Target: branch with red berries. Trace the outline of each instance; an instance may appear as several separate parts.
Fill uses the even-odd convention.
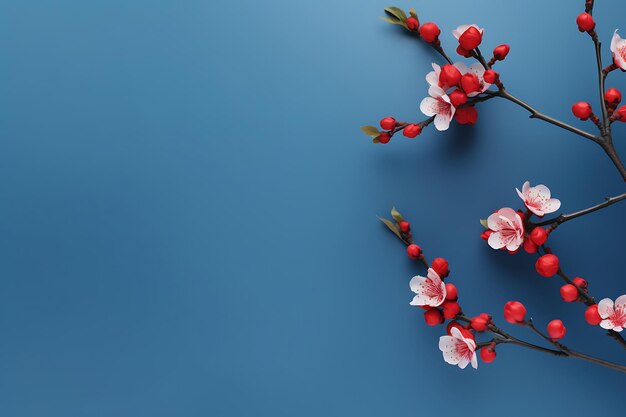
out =
[[[375,126],[362,126],[363,132],[372,138],[374,143],[387,144],[395,134],[402,131],[405,137],[414,138],[432,123],[438,131],[446,131],[453,119],[460,124],[474,125],[478,119],[477,104],[495,98],[503,98],[527,110],[532,118],[538,119],[592,141],[600,146],[615,166],[622,178],[626,182],[626,169],[613,144],[612,123],[616,121],[626,122],[626,106],[618,107],[623,95],[615,88],[605,89],[605,81],[609,73],[617,69],[626,71],[626,39],[621,39],[616,30],[611,41],[612,64],[603,68],[601,44],[595,29],[596,25],[593,15],[594,1],[585,1],[585,10],[576,19],[579,31],[587,33],[593,41],[598,70],[598,83],[600,98],[600,114],[596,115],[588,101],[576,102],[572,107],[572,114],[581,120],[591,120],[598,132],[592,133],[547,115],[513,95],[505,87],[498,72],[493,69],[497,62],[505,60],[511,49],[506,43],[494,47],[492,56],[488,61],[479,49],[483,41],[484,29],[474,24],[458,26],[452,33],[459,43],[456,52],[463,57],[477,61],[469,66],[462,62],[453,62],[443,48],[439,39],[441,31],[438,25],[432,22],[420,23],[417,13],[412,8],[408,15],[398,7],[385,7],[386,21],[401,26],[439,53],[446,62],[442,66],[432,63],[433,70],[426,75],[429,96],[421,100],[420,109],[428,118],[419,122],[398,122],[394,117],[385,117],[380,122],[381,131]]]
[[[510,301],[505,304],[503,314],[507,322],[529,328],[533,332],[540,336],[550,347],[538,345],[514,336],[497,326],[491,314],[484,313],[471,317],[464,313],[459,303],[459,292],[455,284],[443,281],[450,276],[449,263],[443,258],[435,258],[430,264],[426,259],[422,250],[413,240],[410,223],[394,208],[391,212],[393,220],[379,218],[406,246],[406,250],[409,258],[421,262],[427,269],[426,276],[415,275],[409,282],[409,287],[415,294],[410,304],[424,309],[424,321],[431,326],[442,325],[448,320],[446,327],[446,334],[440,337],[439,346],[445,362],[458,366],[463,369],[470,365],[474,368],[478,368],[478,354],[483,362],[488,363],[495,361],[497,346],[501,344],[511,344],[559,357],[578,359],[613,369],[622,372],[626,372],[626,366],[602,359],[570,349],[561,342],[567,331],[563,321],[558,319],[551,320],[546,326],[546,334],[536,327],[532,318],[527,318],[527,310],[520,301]],[[605,307],[595,305],[595,312],[588,309],[584,316],[595,322],[600,316],[599,310]],[[552,264],[546,265],[542,262],[538,270],[554,268]],[[500,238],[492,233],[489,238],[495,241]],[[626,307],[626,296],[622,297]],[[580,281],[576,285],[583,285]]]

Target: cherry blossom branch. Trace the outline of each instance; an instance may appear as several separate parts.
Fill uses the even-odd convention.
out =
[[[552,225],[551,228],[554,229],[563,223],[574,219],[594,212],[606,207],[608,207],[618,202],[626,199],[626,193],[625,193],[612,197],[607,197],[604,202],[598,204],[582,210],[575,212],[567,214],[560,214],[558,217],[546,220],[536,223],[531,223],[532,227]]]

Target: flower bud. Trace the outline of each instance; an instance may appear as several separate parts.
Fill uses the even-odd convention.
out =
[[[517,301],[510,301],[505,304],[504,309],[504,317],[507,322],[514,324],[518,324],[524,322],[526,313],[527,313],[526,309],[522,303]]]
[[[578,298],[578,290],[575,285],[569,284],[564,284],[560,289],[560,294],[564,302],[573,302],[577,300]]]
[[[458,290],[456,286],[450,283],[446,283],[445,285],[446,291],[446,300],[452,301],[456,301],[458,298]]]
[[[462,90],[458,89],[456,89],[449,94],[450,101],[451,103],[454,107],[458,107],[466,103],[467,101],[467,96]]]
[[[557,256],[553,254],[547,254],[542,256],[537,260],[535,265],[537,272],[541,275],[545,277],[550,277],[554,275],[558,272],[559,268],[559,260]]]
[[[461,74],[459,70],[455,66],[450,64],[445,64],[441,69],[439,77],[439,84],[443,86],[450,86],[448,87],[457,86],[460,82],[461,78]]]
[[[583,278],[579,277],[576,277],[572,280],[574,284],[575,285],[579,287],[584,290],[586,290],[588,286],[588,282]]]
[[[422,37],[424,41],[428,43],[432,43],[436,41],[441,32],[437,25],[431,22],[427,22],[422,25],[419,29],[420,36]]]
[[[425,321],[428,325],[433,326],[444,323],[444,318],[440,310],[436,308],[432,308],[426,311],[425,310],[424,317]]]
[[[461,78],[461,86],[464,92],[467,94],[480,91],[481,89],[480,81],[476,74],[472,73],[465,73]]]
[[[560,339],[564,337],[566,333],[566,328],[561,320],[553,320],[548,323],[547,327],[547,331],[550,337],[554,340]]]
[[[504,60],[508,54],[510,50],[510,46],[506,44],[504,44],[497,46],[493,51],[493,55],[496,60]]]
[[[592,110],[591,105],[587,102],[576,102],[572,107],[572,112],[574,116],[582,120],[587,120],[592,114]]]
[[[447,261],[443,258],[438,257],[434,259],[431,264],[431,268],[442,278],[448,277],[449,273],[449,265]]]
[[[580,32],[588,32],[594,29],[595,27],[595,22],[591,14],[584,12],[577,16],[576,21],[577,24]]]
[[[472,329],[479,332],[483,332],[487,330],[490,321],[490,317],[486,314],[482,314],[480,315],[472,318],[470,322],[470,325]]]
[[[486,230],[482,232],[480,238],[486,241],[488,241],[488,240],[490,236],[493,232],[492,230]]]
[[[529,238],[528,238],[524,240],[523,247],[526,252],[530,254],[536,253],[538,250],[538,246]]]
[[[478,117],[478,113],[475,107],[466,107],[457,109],[454,116],[455,120],[460,124],[468,124],[472,125],[476,123]]]
[[[618,116],[617,120],[621,121],[622,122],[626,122],[626,106],[621,106],[615,112]]]
[[[419,22],[418,19],[412,16],[411,16],[406,19],[406,23],[407,27],[411,30],[417,30],[419,26]]]
[[[598,306],[597,304],[593,304],[586,309],[585,314],[585,320],[591,325],[598,325],[601,323],[602,319],[598,311]]]
[[[445,300],[442,305],[443,309],[443,314],[444,318],[448,319],[452,319],[453,318],[458,314],[460,313],[461,309],[460,305],[455,301],[453,301]]]
[[[622,95],[620,91],[618,89],[614,88],[609,88],[605,93],[605,100],[607,104],[615,106],[620,103],[622,99]]]
[[[471,26],[462,34],[461,34],[458,40],[461,47],[466,50],[472,50],[479,46],[482,41],[482,34],[475,26]]]
[[[480,356],[484,363],[490,363],[494,361],[496,357],[496,351],[489,346],[485,346],[480,349]]]
[[[470,51],[463,49],[461,45],[458,45],[456,49],[456,52],[460,55],[467,58],[472,56],[472,55],[471,51]]]
[[[418,245],[414,244],[410,244],[407,248],[407,254],[410,258],[414,260],[418,259],[422,252],[422,250]]]
[[[414,138],[420,134],[422,130],[421,126],[417,124],[409,124],[403,129],[403,133],[405,137],[410,138]]]
[[[396,119],[392,117],[386,117],[382,119],[381,118],[380,124],[381,128],[385,130],[392,130],[396,125]]]
[[[484,72],[483,77],[484,81],[490,84],[494,84],[498,81],[499,77],[499,75],[496,71],[489,69]]]
[[[379,142],[380,143],[385,144],[389,142],[392,136],[387,133],[383,132],[377,138]]]
[[[400,230],[404,233],[408,233],[410,230],[410,223],[406,221],[401,221],[399,224]]]
[[[540,227],[536,227],[531,231],[530,236],[530,238],[535,244],[540,246],[544,244],[546,241],[548,237],[548,233],[547,232],[544,228]]]

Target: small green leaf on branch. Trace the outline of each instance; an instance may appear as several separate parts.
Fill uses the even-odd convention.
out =
[[[391,211],[391,214],[394,219],[397,223],[404,221],[404,220],[403,216],[399,213],[395,207],[393,207]]]
[[[376,127],[374,126],[361,126],[360,129],[367,135],[371,137],[376,137],[380,135],[380,133]]]
[[[403,240],[399,230],[398,226],[391,221],[387,219],[379,217],[377,218],[382,221],[396,236],[402,240]]]
[[[485,229],[489,229],[488,224],[486,219],[480,219],[480,223]]]

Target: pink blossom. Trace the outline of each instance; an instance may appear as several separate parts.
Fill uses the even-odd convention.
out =
[[[610,48],[613,55],[613,60],[614,64],[618,66],[622,70],[626,70],[626,40],[621,38],[615,29],[615,31],[611,41]]]
[[[444,361],[449,364],[456,365],[463,369],[470,363],[475,370],[478,366],[476,351],[476,344],[473,339],[464,337],[458,328],[452,327],[450,331],[451,335],[441,336],[439,342],[439,348],[443,354]]]
[[[601,318],[603,319],[600,325],[603,329],[613,330],[620,333],[626,326],[626,295],[622,295],[615,300],[615,302],[608,298],[601,300],[598,304],[598,312]]]
[[[409,284],[412,291],[416,294],[410,303],[411,305],[436,307],[441,305],[444,301],[446,296],[446,290],[445,285],[437,273],[432,268],[428,268],[427,277],[417,276],[412,278]]]
[[[510,251],[515,251],[524,243],[524,228],[522,220],[518,213],[510,208],[503,208],[488,217],[487,222],[488,227],[493,231],[488,238],[488,244],[494,249],[500,249],[504,247]]]
[[[532,188],[527,180],[523,185],[521,192],[516,188],[517,193],[529,210],[538,216],[542,216],[556,211],[560,208],[561,204],[560,200],[551,197],[551,193],[548,187],[542,184],[533,187]]]
[[[452,105],[448,96],[443,89],[436,85],[431,85],[429,89],[429,95],[431,96],[423,99],[420,105],[420,110],[427,116],[435,116],[434,123],[437,130],[442,131],[447,130],[454,115],[456,109]]]
[[[484,28],[479,28],[478,25],[474,24],[464,24],[466,25],[461,25],[456,28],[456,29],[452,31],[453,36],[458,40],[464,32],[468,30],[471,26],[477,29],[481,34],[481,35],[484,34]]]

